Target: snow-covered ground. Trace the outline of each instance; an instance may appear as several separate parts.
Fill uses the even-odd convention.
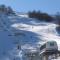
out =
[[[28,50],[33,52],[36,51],[36,47],[44,42],[48,41],[49,40],[55,40],[57,42],[59,49],[60,49],[59,45],[60,47],[60,36],[58,36],[58,34],[56,30],[56,26],[58,25],[52,23],[42,22],[38,20],[26,17],[21,17],[20,15],[18,16],[12,16],[14,15],[7,16],[3,14],[1,14],[0,17],[0,60],[14,60],[12,59],[20,60],[24,60],[22,59],[23,55],[23,50],[27,51]],[[21,50],[17,49],[17,44],[21,45]]]

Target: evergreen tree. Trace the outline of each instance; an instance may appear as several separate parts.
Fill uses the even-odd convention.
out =
[[[35,18],[41,21],[44,21],[51,22],[53,19],[54,18],[46,13],[43,13],[39,11],[35,11],[35,10],[31,12],[28,12],[29,17],[31,18]]]

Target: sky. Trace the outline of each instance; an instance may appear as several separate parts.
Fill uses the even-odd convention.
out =
[[[55,13],[60,11],[60,0],[0,0],[0,5],[3,4],[7,6],[11,6],[16,12],[26,12],[36,10],[36,11],[40,10],[41,12],[45,12],[51,14],[55,14]]]

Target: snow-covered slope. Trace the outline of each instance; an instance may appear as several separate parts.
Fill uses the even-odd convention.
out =
[[[53,40],[57,41],[59,47],[60,45],[60,38],[57,33],[55,28],[56,28],[57,25],[52,23],[42,22],[41,22],[38,20],[26,17],[22,17],[19,15],[20,16],[16,15],[18,16],[11,15],[9,16],[2,14],[0,14],[0,60],[13,60],[14,59],[18,60],[22,60],[23,52],[23,50],[36,51],[36,47],[42,43],[47,41],[48,40]],[[20,46],[21,44],[21,49],[20,51],[17,47],[18,44]]]

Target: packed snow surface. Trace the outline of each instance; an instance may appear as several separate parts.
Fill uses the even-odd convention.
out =
[[[15,59],[18,60],[22,60],[23,54],[23,50],[27,51],[28,50],[32,52],[36,51],[36,47],[43,43],[44,42],[51,40],[55,40],[57,43],[59,48],[60,44],[60,36],[58,36],[58,34],[56,30],[57,25],[52,23],[42,22],[38,20],[26,17],[22,17],[17,15],[18,16],[11,15],[9,16],[2,14],[0,16],[0,60],[11,60]],[[22,46],[20,48],[22,49],[20,50],[17,49],[17,45]]]

